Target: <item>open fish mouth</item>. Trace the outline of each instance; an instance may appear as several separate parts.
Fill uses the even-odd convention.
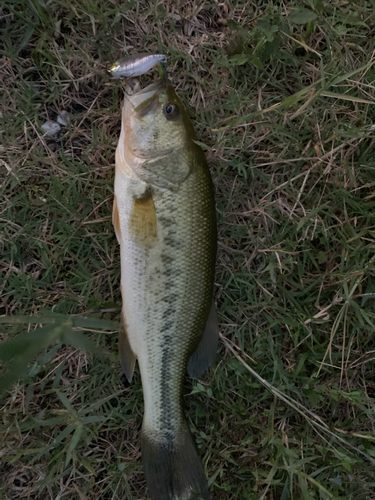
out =
[[[147,114],[152,110],[148,107],[153,104],[157,106],[158,101],[157,97],[160,91],[166,88],[165,84],[162,80],[152,83],[141,90],[139,80],[133,80],[133,88],[127,84],[126,92],[125,96],[135,111],[142,116],[143,114]]]
[[[159,80],[143,88],[140,87],[140,83],[138,79],[132,79],[132,84],[127,86],[125,94],[125,101],[124,112],[129,118],[130,123],[132,123],[133,119],[142,121],[148,116],[150,116],[157,112],[158,109],[161,105],[159,95],[166,90],[166,85],[163,80]],[[174,151],[174,147],[161,149],[156,148],[156,151],[145,150],[141,147],[133,146],[132,150],[140,160],[146,160],[150,165],[150,163],[162,160]]]

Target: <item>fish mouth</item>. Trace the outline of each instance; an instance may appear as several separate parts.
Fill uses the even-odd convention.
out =
[[[147,116],[154,114],[160,105],[159,96],[167,87],[165,82],[160,80],[149,85],[142,89],[140,87],[139,79],[132,79],[132,86],[127,85],[125,95],[125,104],[123,113],[131,123],[133,118],[141,120]],[[174,148],[170,148],[159,150],[152,152],[148,150],[146,151],[141,148],[132,147],[134,153],[140,160],[146,160],[148,164],[164,159],[165,157],[174,152]]]
[[[160,92],[166,88],[165,82],[161,81],[155,82],[140,90],[140,85],[138,80],[134,81],[133,79],[134,88],[133,86],[133,91],[130,95],[127,88],[126,97],[127,101],[128,100],[132,107],[139,117],[143,117],[154,112],[157,108],[159,103],[158,96]]]

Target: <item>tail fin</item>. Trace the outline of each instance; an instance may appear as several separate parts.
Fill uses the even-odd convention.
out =
[[[197,454],[193,440],[187,425],[181,433],[169,442],[159,442],[152,439],[142,430],[142,456],[149,496],[151,500],[210,500],[210,495],[202,464]]]

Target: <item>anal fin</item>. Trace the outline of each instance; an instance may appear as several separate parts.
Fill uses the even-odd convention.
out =
[[[217,313],[214,304],[213,302],[202,338],[196,349],[190,357],[187,364],[187,371],[190,376],[196,378],[202,375],[209,367],[212,363],[215,357],[218,345],[219,331]]]
[[[119,334],[119,354],[121,366],[123,371],[126,376],[129,383],[132,381],[135,365],[136,357],[131,348],[128,337],[123,317],[121,320]]]
[[[116,196],[114,196],[113,206],[112,217],[112,223],[114,227],[117,239],[119,244],[121,243],[121,230],[119,214]]]

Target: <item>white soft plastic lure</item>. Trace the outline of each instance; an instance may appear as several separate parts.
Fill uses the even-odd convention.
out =
[[[167,59],[165,55],[158,54],[154,55],[146,54],[140,54],[142,55],[131,56],[116,62],[111,65],[108,69],[109,74],[111,74],[113,78],[128,78],[140,76],[144,74],[154,67],[158,64],[161,63],[161,64],[166,63]]]

